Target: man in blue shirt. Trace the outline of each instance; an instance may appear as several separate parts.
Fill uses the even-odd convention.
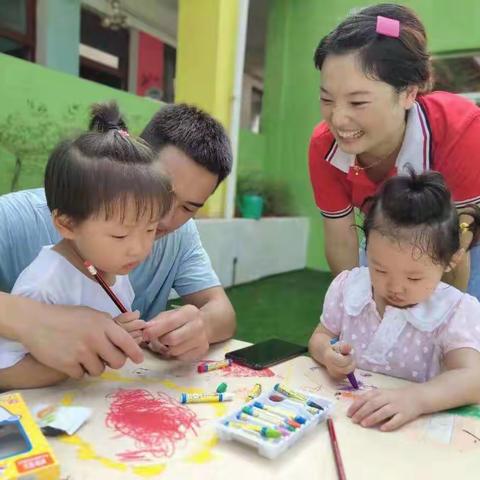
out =
[[[211,266],[208,256],[203,248],[194,222],[192,218],[231,170],[232,156],[229,140],[223,127],[209,115],[194,107],[183,104],[167,106],[155,114],[141,135],[153,148],[160,162],[170,175],[174,192],[174,205],[171,211],[161,222],[153,251],[146,261],[131,273],[130,277],[135,293],[134,306],[149,323],[143,334],[153,351],[183,360],[199,359],[208,349],[209,344],[231,337],[235,329],[235,316],[232,306]],[[137,362],[142,361],[143,355],[133,340],[104,313],[81,307],[66,307],[40,304],[31,300],[0,293],[0,335],[22,342],[40,362],[78,379],[86,371],[91,375],[100,375],[107,364],[113,368],[120,368],[128,357]],[[52,223],[43,188],[6,194],[0,198],[0,292],[9,292],[21,271],[35,258],[42,246],[58,242],[59,236]],[[183,300],[184,306],[175,310],[164,311],[171,288],[175,290]]]

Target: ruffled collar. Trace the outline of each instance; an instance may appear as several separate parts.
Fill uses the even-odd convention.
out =
[[[385,316],[390,312],[398,313],[416,328],[425,332],[431,332],[440,326],[444,321],[448,319],[462,297],[463,293],[457,289],[447,284],[440,282],[430,298],[423,302],[408,308],[399,308],[391,306],[386,307]],[[367,305],[371,304],[375,305],[372,293],[372,288],[369,271],[368,267],[360,267],[352,270],[345,282],[344,301],[345,310],[349,315],[354,316],[358,315]]]
[[[457,306],[464,294],[455,288],[441,282],[429,299],[424,302],[408,308],[386,307],[384,315],[367,348],[362,355],[364,359],[373,364],[384,365],[388,364],[387,355],[395,345],[408,323],[422,332],[431,332],[448,320]],[[376,309],[376,305],[372,295],[372,287],[368,267],[360,267],[352,270],[346,279],[344,293],[344,307],[347,314],[351,316],[357,316],[369,305]]]

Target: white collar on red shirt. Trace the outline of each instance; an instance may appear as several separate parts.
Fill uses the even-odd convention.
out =
[[[417,172],[421,172],[430,168],[431,146],[431,134],[427,116],[419,103],[416,101],[408,113],[406,129],[404,139],[395,164],[398,173],[405,171],[407,165],[409,165]],[[343,152],[335,141],[326,157],[326,160],[342,171],[348,174],[349,168],[355,164],[355,155]]]
[[[409,308],[399,308],[387,306],[384,316],[369,345],[363,354],[364,358],[373,363],[384,365],[388,363],[386,355],[394,346],[408,322],[417,329],[423,332],[431,332],[448,320],[464,295],[459,290],[444,283],[440,282],[430,298],[421,303]],[[360,267],[352,270],[345,281],[343,299],[346,313],[351,316],[357,316],[369,305],[376,309],[375,302],[372,295],[372,287],[368,267]]]

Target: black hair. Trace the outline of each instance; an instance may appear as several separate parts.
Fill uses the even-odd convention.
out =
[[[387,83],[399,92],[410,86],[418,86],[421,93],[429,91],[432,77],[430,57],[427,51],[427,40],[424,26],[415,13],[410,9],[401,5],[384,3],[368,7],[348,17],[320,41],[314,55],[314,63],[316,68],[321,70],[327,55],[332,54],[338,55],[354,52],[358,52],[360,63],[365,74],[370,77]],[[377,15],[398,20],[400,24],[400,31],[399,38],[390,37],[376,32]]]
[[[176,147],[198,164],[205,168],[210,172],[218,176],[218,184],[228,176],[232,168],[232,151],[228,136],[224,128],[220,123],[207,113],[194,106],[186,104],[172,104],[166,106],[156,113],[140,135],[152,148],[156,154],[165,146],[171,145]]]
[[[48,207],[53,212],[66,215],[76,222],[81,222],[94,215],[103,214],[107,219],[119,213],[123,222],[127,202],[133,200],[135,204],[137,219],[148,213],[152,219],[168,212],[172,203],[172,195],[170,181],[154,158],[153,152],[145,142],[133,138],[128,134],[126,125],[115,102],[93,105],[91,110],[90,131],[75,138],[60,142],[50,155],[46,168],[44,181]]]
[[[462,231],[459,221],[459,214],[451,198],[451,194],[440,173],[431,171],[417,175],[411,168],[408,174],[393,177],[386,181],[375,196],[368,199],[364,205],[368,208],[363,227],[367,244],[370,232],[374,230],[395,241],[410,243],[420,254],[428,254],[434,263],[449,266],[453,256],[460,248],[460,236]],[[469,248],[478,241],[480,234],[480,208],[472,204],[460,213],[461,221],[465,220],[466,227],[473,235]]]

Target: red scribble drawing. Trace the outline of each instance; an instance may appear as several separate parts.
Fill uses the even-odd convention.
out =
[[[268,368],[263,369],[259,370],[252,369],[238,364],[232,363],[232,365],[228,367],[216,370],[212,370],[211,372],[204,373],[201,375],[209,375],[216,374],[223,377],[271,377],[276,376],[274,372]],[[200,363],[208,363],[213,362],[213,360],[205,360]]]
[[[271,377],[275,376],[274,372],[268,368],[260,370],[255,370],[238,364],[232,363],[231,366],[217,371],[225,377]]]
[[[142,389],[119,389],[107,397],[112,401],[105,420],[105,425],[113,430],[134,440],[136,449],[117,454],[122,461],[142,460],[149,454],[155,457],[171,457],[175,452],[178,442],[185,441],[187,435],[190,431],[197,435],[196,429],[200,425],[195,413],[187,407],[183,406],[166,394],[162,392],[153,393]]]

